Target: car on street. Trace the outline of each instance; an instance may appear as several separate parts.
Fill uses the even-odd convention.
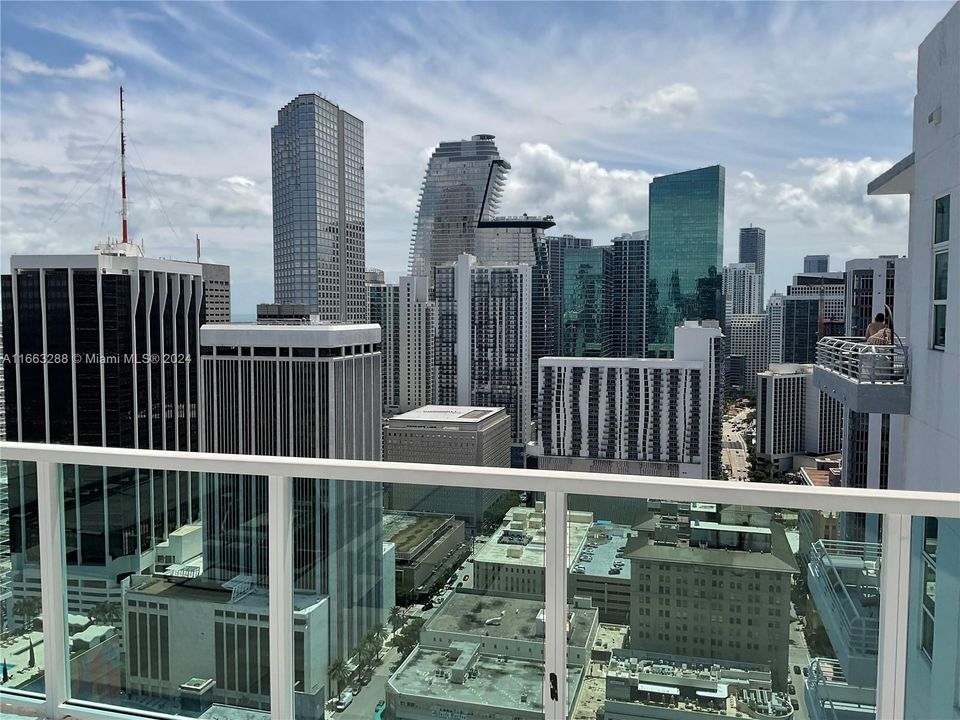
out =
[[[793,671],[794,673],[799,675],[801,672],[800,666],[798,665],[794,665],[793,667]]]
[[[335,710],[339,712],[344,710],[352,704],[353,698],[353,693],[348,691],[342,694],[335,707]]]
[[[384,700],[380,700],[377,705],[373,716],[373,720],[381,720],[386,704]]]
[[[468,581],[470,576],[468,575],[464,575],[463,578],[463,582],[467,582]]]
[[[791,705],[794,711],[800,710],[799,709],[799,704],[797,700],[795,699],[791,699]]]
[[[802,674],[806,677],[810,676],[809,675],[809,668],[807,667],[803,667],[802,670]]]

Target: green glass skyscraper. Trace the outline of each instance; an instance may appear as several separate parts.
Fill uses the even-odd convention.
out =
[[[722,319],[722,266],[725,169],[716,165],[655,178],[650,185],[649,202],[649,269],[647,280],[646,357],[673,357],[673,330],[685,320]]]
[[[590,247],[586,248],[570,248],[565,251],[564,260],[562,325],[562,352],[564,356],[579,357],[601,357],[606,355],[604,339],[604,313],[606,269],[611,249],[607,247]]]

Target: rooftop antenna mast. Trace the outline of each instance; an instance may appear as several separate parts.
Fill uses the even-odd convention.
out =
[[[127,245],[128,241],[128,216],[125,165],[125,143],[124,120],[123,89],[120,85],[120,156],[121,178],[121,202],[122,234],[122,242]]]

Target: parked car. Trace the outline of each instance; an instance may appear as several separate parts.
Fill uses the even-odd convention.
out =
[[[463,578],[463,582],[464,582],[468,581],[470,576],[468,575],[464,575]]]
[[[791,699],[791,704],[792,708],[796,711],[799,710],[799,704],[797,700],[795,699]]]
[[[354,693],[347,691],[342,694],[335,707],[335,711],[342,711],[351,705],[354,697]]]
[[[798,675],[801,674],[801,670],[799,665],[794,665],[793,668],[793,672]]]
[[[803,667],[802,670],[802,674],[806,677],[810,676],[809,675],[809,668],[807,667]]]

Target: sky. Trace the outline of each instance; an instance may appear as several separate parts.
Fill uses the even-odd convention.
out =
[[[405,274],[419,191],[427,160],[437,143],[489,132],[512,167],[501,205],[502,214],[552,214],[558,225],[550,232],[590,237],[599,245],[624,232],[647,228],[648,182],[657,175],[721,163],[726,169],[724,261],[737,262],[738,228],[752,224],[767,228],[766,291],[783,290],[806,254],[829,253],[835,271],[849,258],[907,252],[907,200],[902,197],[865,197],[867,183],[911,151],[912,101],[916,85],[916,47],[950,7],[949,3],[884,2],[606,3],[68,3],[4,1],[0,26],[0,264],[6,273],[11,253],[81,253],[119,233],[118,86],[125,86],[130,233],[151,256],[194,259],[196,234],[202,239],[203,260],[231,265],[234,317],[250,317],[257,302],[273,301],[270,133],[280,107],[301,92],[318,92],[365,122],[366,266],[382,268],[391,280]]]

